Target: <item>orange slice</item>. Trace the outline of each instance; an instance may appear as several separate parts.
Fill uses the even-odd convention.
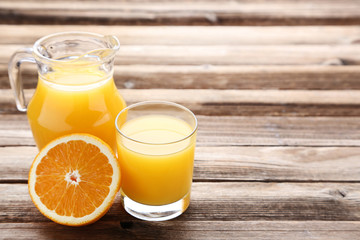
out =
[[[60,224],[74,226],[86,225],[94,222],[103,216],[110,208],[120,187],[120,171],[119,164],[114,154],[108,145],[98,138],[87,134],[71,134],[54,140],[44,147],[36,157],[33,162],[29,174],[29,192],[32,200],[41,213],[50,219]]]

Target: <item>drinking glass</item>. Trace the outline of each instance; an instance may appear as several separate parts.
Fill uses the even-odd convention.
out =
[[[118,115],[115,121],[117,132],[117,150],[120,163],[122,178],[121,197],[123,206],[128,213],[140,219],[151,221],[159,221],[171,219],[180,215],[188,208],[190,201],[190,193],[192,181],[197,127],[197,120],[194,114],[188,109],[178,104],[164,101],[148,101],[131,105],[123,109]]]

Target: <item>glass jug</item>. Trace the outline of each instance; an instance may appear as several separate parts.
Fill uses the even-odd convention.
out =
[[[39,150],[52,140],[63,135],[73,133],[87,133],[97,136],[107,143],[115,151],[116,147],[115,126],[114,122],[117,114],[126,106],[125,102],[118,92],[113,79],[113,69],[114,59],[120,45],[118,39],[114,36],[105,36],[91,33],[75,32],[66,32],[46,36],[36,41],[32,48],[19,49],[11,58],[9,64],[9,77],[11,86],[14,91],[16,104],[19,111],[26,112],[35,141]],[[20,67],[23,62],[29,62],[36,63],[38,68],[38,83],[34,95],[26,106],[20,71]]]

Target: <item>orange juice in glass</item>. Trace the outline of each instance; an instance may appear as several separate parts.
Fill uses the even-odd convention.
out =
[[[119,113],[115,123],[118,131],[117,133],[118,153],[121,168],[122,178],[122,185],[121,190],[122,198],[122,202],[126,211],[137,218],[152,221],[158,221],[171,219],[183,213],[189,205],[192,179],[197,126],[197,122],[196,118],[192,112],[183,106],[174,103],[166,102],[144,102],[129,106]]]
[[[115,55],[119,48],[119,40],[113,36],[105,36],[89,33],[73,32],[55,34],[44,37],[37,41],[32,48],[28,48],[17,51],[13,56],[9,64],[9,76],[11,85],[15,92],[15,98],[17,106],[20,111],[26,111],[35,141],[39,149],[55,138],[70,133],[88,133],[97,136],[105,141],[115,150],[116,146],[115,128],[113,123],[118,112],[125,107],[125,102],[118,92],[113,80],[113,65]],[[36,91],[26,107],[22,86],[22,82],[19,68],[22,62],[37,62],[39,78]]]

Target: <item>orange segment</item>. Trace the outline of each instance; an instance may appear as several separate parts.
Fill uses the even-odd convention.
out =
[[[33,202],[42,214],[54,221],[61,224],[75,226],[79,226],[89,224],[97,220],[106,213],[111,206],[120,187],[120,170],[118,162],[114,154],[109,146],[101,140],[91,135],[85,134],[72,134],[54,140],[41,150],[34,160],[29,173],[29,192]]]

